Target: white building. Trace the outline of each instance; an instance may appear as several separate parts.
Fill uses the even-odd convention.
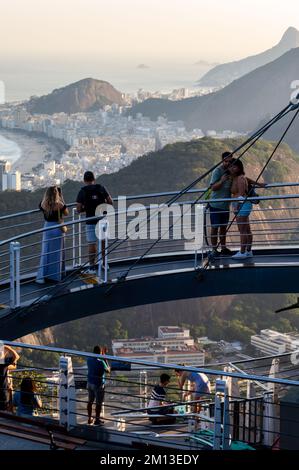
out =
[[[271,355],[282,354],[287,352],[291,352],[299,349],[299,334],[287,333],[282,333],[268,329],[264,329],[266,330],[261,330],[259,335],[255,335],[251,336],[251,344],[256,348],[262,352]]]
[[[1,160],[0,163],[0,191],[11,190],[21,191],[21,173],[17,171],[13,172],[11,172],[11,163],[5,160]]]
[[[169,363],[192,365],[200,366],[204,365],[205,357],[205,352],[195,345],[194,339],[190,337],[190,330],[173,326],[160,326],[158,329],[158,338],[149,337],[137,339],[127,339],[113,340],[112,343],[113,354],[118,356],[154,362]]]
[[[158,338],[166,338],[164,339],[174,338],[179,339],[183,338],[190,339],[193,341],[190,337],[190,330],[185,328],[181,328],[177,326],[159,326],[158,329]]]

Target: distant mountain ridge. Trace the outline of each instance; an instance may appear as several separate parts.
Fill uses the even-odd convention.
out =
[[[217,87],[226,85],[257,68],[262,66],[276,59],[293,48],[299,47],[299,31],[293,27],[289,27],[283,35],[279,43],[270,49],[258,54],[236,61],[217,65],[207,72],[198,82],[199,86]]]
[[[165,116],[170,120],[183,120],[189,129],[200,128],[204,131],[211,130],[222,131],[226,129],[243,132],[248,132],[257,128],[262,121],[280,111],[290,101],[292,92],[291,84],[299,78],[299,48],[291,50],[272,62],[263,66],[236,80],[221,90],[201,97],[197,97],[179,101],[157,100],[152,99],[135,106],[131,111],[134,114],[139,112],[153,119],[161,115]],[[296,123],[297,134],[299,129],[298,123]]]
[[[124,104],[122,94],[117,90],[108,82],[91,78],[86,78],[61,88],[53,90],[50,94],[39,97],[35,97],[31,98],[27,105],[27,110],[33,114],[52,114],[62,112],[69,114],[80,112],[94,111],[101,108],[106,105],[118,104],[120,105]]]

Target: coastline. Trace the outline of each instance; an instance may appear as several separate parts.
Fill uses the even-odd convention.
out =
[[[19,158],[12,162],[12,168],[19,171],[23,174],[27,173],[31,173],[34,168],[45,161],[46,157],[52,160],[59,161],[63,153],[68,147],[64,141],[56,139],[50,138],[43,133],[29,132],[20,129],[8,129],[0,127],[0,135],[14,143],[18,146],[21,152]]]

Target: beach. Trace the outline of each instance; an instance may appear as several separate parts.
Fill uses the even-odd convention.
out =
[[[40,135],[31,135],[21,131],[17,131],[0,128],[0,159],[5,159],[11,162],[13,170],[19,170],[22,174],[31,173],[33,168],[42,163],[47,155],[51,154],[51,160],[59,160],[62,153],[62,145],[58,145],[55,141],[51,140],[46,136]]]

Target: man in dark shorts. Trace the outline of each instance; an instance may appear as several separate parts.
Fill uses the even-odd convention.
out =
[[[8,371],[11,370],[16,369],[16,364],[19,359],[19,355],[9,346],[5,345],[0,351],[0,410],[4,411],[8,411],[10,407],[11,397],[11,389],[9,381]]]
[[[229,218],[230,202],[221,202],[213,201],[209,204],[211,227],[211,242],[213,249],[213,256],[222,255],[231,256],[232,252],[226,246],[226,235]],[[216,199],[227,199],[231,198],[231,188],[232,182],[231,177],[228,172],[228,170],[233,160],[233,158],[230,152],[224,152],[222,155],[222,165],[218,166],[213,172],[211,177],[210,186],[212,190],[210,197],[211,200]],[[218,241],[218,236],[220,242],[221,252],[217,251]]]
[[[87,360],[88,374],[87,379],[88,401],[87,407],[88,415],[88,424],[100,425],[104,423],[100,418],[105,391],[105,383],[106,379],[105,374],[110,372],[110,368],[106,360],[100,358],[90,357]],[[92,407],[95,400],[96,402],[96,417],[93,421],[92,414]],[[100,346],[95,346],[93,352],[95,354],[101,354],[102,352]]]
[[[86,218],[95,217],[96,208],[101,204],[105,203],[113,205],[113,201],[111,197],[104,186],[96,184],[94,174],[90,171],[86,171],[84,175],[84,180],[85,186],[79,191],[76,202],[77,202],[77,211],[80,213],[86,212]],[[97,245],[98,242],[96,234],[96,228],[97,220],[86,221],[86,237],[88,245],[90,270],[89,270],[90,274],[96,274]],[[105,241],[102,239],[102,261],[105,260]],[[102,268],[104,268],[104,261],[102,263]]]

